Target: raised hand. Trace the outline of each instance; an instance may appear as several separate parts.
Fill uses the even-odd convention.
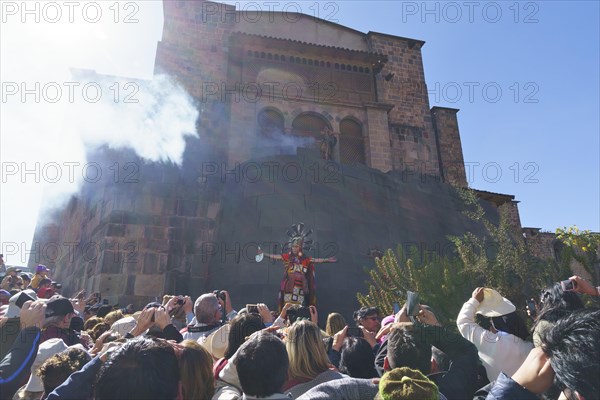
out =
[[[46,306],[45,302],[39,301],[26,301],[21,308],[20,317],[21,330],[23,329],[36,326],[41,329],[44,323]]]

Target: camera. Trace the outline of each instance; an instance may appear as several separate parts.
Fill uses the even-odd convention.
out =
[[[563,290],[563,291],[567,292],[568,291],[574,291],[576,287],[576,282],[571,280],[563,280],[565,281],[561,281],[561,286]]]
[[[258,308],[256,304],[247,304],[246,307],[248,313],[251,314],[259,314],[259,312]]]
[[[310,320],[311,318],[310,310],[308,307],[302,306],[295,306],[290,308],[287,312],[287,319],[289,320],[290,324],[293,324],[296,320],[301,319],[305,319]]]
[[[185,303],[185,299],[184,296],[179,295],[177,299],[176,304],[177,305],[181,306],[182,305]]]
[[[346,333],[347,337],[364,337],[362,329],[359,327],[348,327],[347,331]]]
[[[224,301],[226,301],[226,294],[221,290],[214,290],[213,293],[218,298]]]

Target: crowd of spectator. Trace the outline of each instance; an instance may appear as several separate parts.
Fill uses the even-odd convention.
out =
[[[102,303],[98,294],[77,293],[71,298],[61,296],[54,287],[49,297],[47,268],[39,266],[27,282],[12,269],[2,281],[16,284],[3,294],[0,320],[2,359],[0,366],[0,398],[5,399],[346,399],[520,399],[600,399],[600,309],[584,305],[582,295],[598,298],[600,289],[578,276],[544,290],[537,303],[529,306],[530,330],[513,303],[491,288],[476,288],[462,307],[453,326],[442,326],[433,309],[421,303],[409,312],[407,303],[394,315],[382,315],[376,307],[360,307],[348,321],[339,313],[328,314],[325,326],[320,327],[317,308],[286,304],[279,315],[260,302],[237,310],[233,307],[229,293],[224,290],[203,294],[194,300],[184,295],[169,295],[138,310],[131,305],[121,308]]]

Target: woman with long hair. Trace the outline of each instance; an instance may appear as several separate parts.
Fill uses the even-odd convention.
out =
[[[327,318],[326,324],[326,328],[325,330],[328,336],[332,337],[338,332],[342,330],[346,326],[346,322],[344,318],[341,314],[337,313],[330,313]]]
[[[323,342],[321,331],[318,326],[307,320],[302,320],[294,323],[288,330],[286,341],[286,347],[289,358],[289,364],[288,381],[284,387],[284,391],[291,393],[292,397],[296,398],[318,384],[346,376],[330,368],[329,360]]]
[[[214,377],[212,371],[213,363],[212,356],[198,342],[191,340],[185,340],[180,344],[184,348],[179,358],[182,393],[182,398],[187,399],[209,399],[213,396],[215,389]]]

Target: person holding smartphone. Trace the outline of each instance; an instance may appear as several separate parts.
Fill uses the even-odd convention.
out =
[[[591,296],[600,296],[600,286],[595,287],[580,276],[575,275],[566,280],[561,282],[561,286],[564,291],[572,291],[583,294],[587,294]]]
[[[584,308],[584,304],[579,295],[577,290],[564,290],[565,282],[558,282],[553,285],[543,290],[540,297],[540,309],[536,318],[533,330],[533,342],[536,347],[541,345],[541,333],[553,326],[557,321],[566,317],[575,311]],[[585,290],[592,292],[584,280],[579,277],[573,279],[574,285],[578,285],[579,290]]]

